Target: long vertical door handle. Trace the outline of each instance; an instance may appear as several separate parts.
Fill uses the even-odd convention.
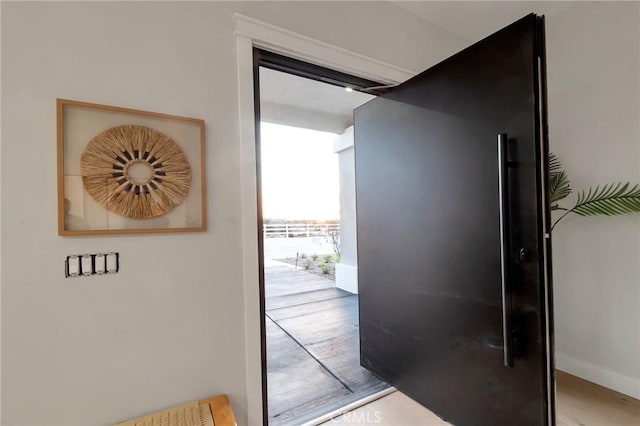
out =
[[[513,367],[513,349],[511,325],[511,318],[512,312],[509,275],[511,259],[509,215],[508,161],[507,154],[508,137],[506,133],[497,134],[499,193],[500,242],[501,278],[502,320],[503,332],[503,347],[504,367]]]

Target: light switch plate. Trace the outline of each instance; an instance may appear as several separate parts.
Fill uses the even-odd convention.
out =
[[[71,277],[86,276],[108,274],[114,274],[119,272],[119,253],[115,252],[111,252],[109,253],[86,254],[76,255],[69,255],[65,260],[65,277]]]
[[[93,264],[92,255],[90,254],[83,254],[80,258],[80,263],[82,274],[83,275],[88,276],[86,275],[91,275],[94,273],[93,270]]]
[[[105,257],[106,257],[106,269],[107,273],[114,273],[118,272],[119,267],[118,262],[119,261],[118,257],[118,253],[112,253],[107,253]]]
[[[80,259],[78,256],[74,255],[68,257],[66,263],[67,263],[66,272],[66,276],[71,277],[75,277],[79,276],[80,272]]]
[[[94,272],[99,275],[105,274],[106,270],[106,263],[105,254],[103,253],[98,253],[95,255],[94,268]]]

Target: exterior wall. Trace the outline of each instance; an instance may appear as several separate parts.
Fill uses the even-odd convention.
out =
[[[347,124],[347,119],[340,115],[319,112],[287,105],[280,105],[263,101],[261,104],[261,110],[260,112],[262,121],[271,123],[304,128],[308,129],[335,133],[339,133],[344,129]]]
[[[340,227],[341,261],[336,266],[336,286],[346,291],[358,294],[357,267],[356,211],[355,186],[354,139],[354,130],[352,125],[345,130],[336,143],[334,150],[339,156],[340,182]]]

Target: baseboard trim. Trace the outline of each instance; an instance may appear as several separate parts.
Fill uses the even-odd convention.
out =
[[[640,379],[633,378],[598,366],[593,365],[566,355],[555,353],[555,365],[557,369],[592,382],[624,394],[640,400]]]

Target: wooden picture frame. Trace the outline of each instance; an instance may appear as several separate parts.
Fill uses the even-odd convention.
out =
[[[119,107],[62,99],[57,99],[57,176],[58,198],[58,236],[198,232],[206,231],[205,120]]]

